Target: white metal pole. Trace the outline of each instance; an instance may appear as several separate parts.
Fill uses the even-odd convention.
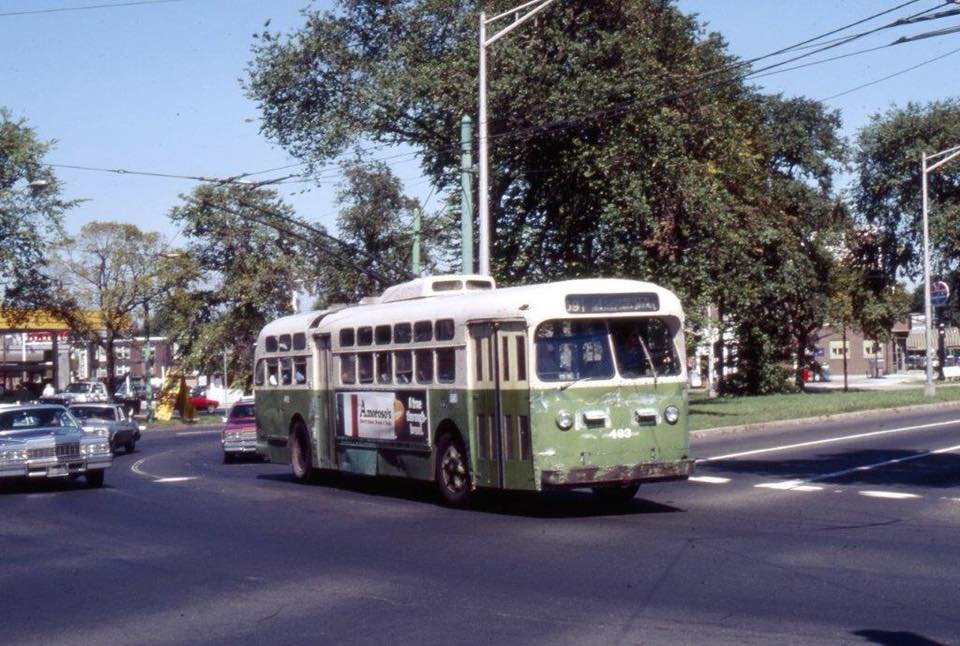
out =
[[[479,160],[478,213],[479,221],[479,247],[478,251],[479,271],[480,275],[490,275],[490,233],[488,171],[487,86],[486,35],[486,18],[485,13],[481,12],[479,18],[479,133],[478,138]]]
[[[931,288],[929,266],[929,237],[928,214],[927,165],[927,155],[923,152],[922,159],[922,208],[923,230],[923,258],[924,280],[925,322],[926,368],[925,396],[932,396],[936,393],[932,375],[932,317]]]

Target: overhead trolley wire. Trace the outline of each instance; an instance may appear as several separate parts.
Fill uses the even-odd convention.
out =
[[[89,5],[55,8],[27,10],[4,12],[0,12],[0,17],[6,17],[27,15],[46,14],[101,9],[125,7],[144,5],[165,4],[182,2],[185,0],[136,0],[125,2],[106,4]]]

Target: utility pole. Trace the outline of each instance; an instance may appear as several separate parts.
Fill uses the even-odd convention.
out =
[[[472,194],[473,186],[472,135],[472,121],[469,116],[464,115],[461,121],[461,236],[462,274],[474,274],[473,241],[473,232],[472,228],[473,206]]]
[[[415,276],[419,276],[421,271],[421,225],[422,215],[420,205],[414,208],[413,219],[413,234],[411,264],[411,271]]]
[[[146,421],[149,422],[153,420],[153,413],[152,366],[152,351],[150,337],[150,326],[149,305],[147,301],[144,301],[144,315],[145,341],[144,346],[145,378],[145,391]]]
[[[484,11],[479,14],[479,137],[478,141],[479,155],[479,186],[478,190],[479,212],[479,274],[490,275],[490,235],[489,188],[488,125],[487,98],[487,47],[529,20],[556,0],[530,0],[488,19]],[[510,15],[514,17],[513,22],[488,38],[486,27]],[[522,10],[527,10],[525,14],[520,15]]]

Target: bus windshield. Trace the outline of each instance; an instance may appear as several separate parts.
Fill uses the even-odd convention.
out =
[[[598,320],[569,320],[549,321],[538,326],[535,340],[538,377],[544,381],[563,381],[587,379],[608,379],[614,377],[614,359],[619,375],[627,379],[660,376],[680,375],[680,366],[669,325],[661,318],[645,317],[641,318]]]

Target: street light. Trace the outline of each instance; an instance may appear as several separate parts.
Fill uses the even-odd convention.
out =
[[[924,253],[923,258],[924,280],[925,318],[926,373],[925,396],[931,396],[935,395],[935,387],[933,383],[932,368],[932,316],[931,287],[929,267],[929,236],[928,213],[928,173],[935,170],[956,157],[960,154],[960,145],[929,155],[922,153],[922,205],[923,227],[923,245]]]
[[[479,139],[478,143],[479,155],[479,274],[490,275],[490,239],[488,146],[487,89],[487,71],[486,48],[528,20],[554,2],[556,0],[530,0],[511,9],[487,19],[485,12],[481,12],[479,18]],[[511,24],[487,38],[487,26],[513,14],[515,18]],[[519,15],[524,9],[529,9],[523,16]]]

